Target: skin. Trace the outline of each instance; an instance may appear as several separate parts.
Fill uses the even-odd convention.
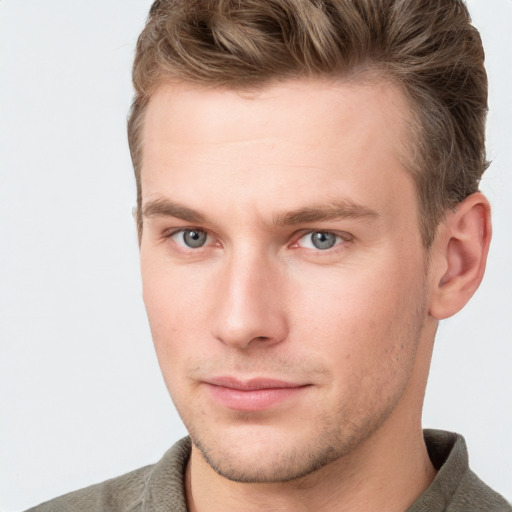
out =
[[[424,446],[421,428],[421,410],[437,322],[461,308],[481,280],[490,230],[487,202],[478,194],[442,224],[430,255],[425,252],[418,227],[416,190],[404,167],[407,148],[407,106],[401,92],[391,84],[294,80],[251,93],[170,83],[162,85],[150,100],[144,126],[142,181],[143,232],[140,245],[144,300],[159,361],[167,387],[194,443],[186,475],[188,505],[191,511],[238,510],[406,510],[436,476]],[[239,401],[234,409],[218,399],[219,390],[232,398],[231,379],[248,387],[254,379],[274,379],[294,389],[277,402],[265,402],[265,394]],[[317,232],[335,244],[318,250],[310,234]],[[189,247],[191,229],[205,244]],[[474,240],[472,258],[464,237]]]

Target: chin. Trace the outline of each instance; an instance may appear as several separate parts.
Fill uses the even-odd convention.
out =
[[[266,428],[241,435],[225,435],[222,439],[216,438],[214,442],[206,436],[196,436],[191,432],[191,438],[195,447],[207,463],[217,474],[231,481],[246,483],[275,483],[292,481],[306,476],[337,460],[351,450],[352,440],[346,439],[340,443],[339,436],[334,437],[318,430],[311,436],[293,436],[291,432],[273,432]]]

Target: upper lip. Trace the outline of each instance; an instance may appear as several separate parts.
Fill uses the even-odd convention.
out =
[[[270,378],[254,378],[243,380],[234,377],[226,376],[222,376],[218,377],[213,377],[204,380],[208,384],[233,389],[247,391],[254,390],[288,388],[296,388],[305,386],[306,384],[289,382]]]

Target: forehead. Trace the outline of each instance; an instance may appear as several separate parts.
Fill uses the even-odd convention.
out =
[[[225,88],[203,86],[185,82],[176,83],[164,82],[151,96],[144,118],[143,145],[145,150],[149,142],[152,151],[155,141],[153,126],[159,131],[164,128],[168,137],[172,137],[176,143],[189,142],[193,139],[202,144],[216,143],[234,126],[236,133],[229,133],[233,141],[282,129],[315,142],[315,136],[323,138],[326,130],[336,123],[336,131],[332,132],[333,138],[341,134],[339,130],[343,128],[338,122],[343,116],[347,128],[358,123],[361,129],[364,122],[369,129],[372,125],[388,128],[381,134],[393,147],[404,138],[405,132],[401,128],[409,113],[408,106],[400,89],[393,83],[377,78],[371,79],[362,75],[360,80],[355,77],[341,81],[322,79],[295,79],[252,90],[237,90]]]
[[[141,178],[143,202],[154,200],[160,196],[194,202],[193,207],[208,205],[212,194],[221,194],[225,201],[230,195],[233,202],[248,208],[259,198],[275,208],[292,209],[312,199],[312,195],[322,193],[327,201],[342,198],[363,202],[364,196],[386,202],[396,201],[389,189],[408,179],[402,164],[408,143],[408,107],[400,90],[391,83],[374,82],[311,80],[293,80],[251,92],[202,87],[186,83],[162,85],[150,99],[145,117],[143,135],[143,160]]]

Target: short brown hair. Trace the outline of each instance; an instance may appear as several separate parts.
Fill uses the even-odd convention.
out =
[[[428,249],[434,239],[437,227],[445,212],[477,190],[480,179],[487,166],[485,151],[485,122],[487,110],[487,81],[481,37],[473,26],[466,6],[462,0],[157,0],[152,5],[146,25],[138,40],[133,71],[135,95],[128,123],[128,137],[137,184],[138,226],[140,236],[142,232],[141,204],[142,126],[146,106],[154,90],[165,80],[180,80],[234,89],[261,87],[277,81],[301,77],[336,78],[367,70],[377,71],[380,76],[399,85],[411,105],[411,130],[413,135],[407,167],[414,179],[418,193],[420,228],[424,244]]]

